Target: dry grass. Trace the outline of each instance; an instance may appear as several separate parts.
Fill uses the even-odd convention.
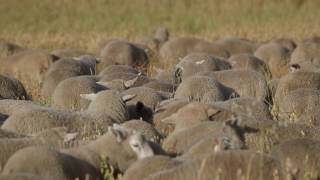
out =
[[[94,52],[98,51],[98,43],[104,39],[113,38],[123,38],[133,40],[144,35],[151,35],[158,26],[167,26],[174,36],[183,36],[187,35],[198,36],[211,40],[223,36],[237,36],[244,37],[259,41],[264,41],[276,37],[288,37],[296,40],[320,34],[320,24],[319,13],[320,2],[316,0],[236,0],[213,0],[209,1],[203,0],[194,1],[190,0],[160,0],[156,1],[142,0],[97,0],[93,1],[83,0],[23,0],[0,0],[0,38],[18,43],[28,47],[52,49],[67,47],[81,48]]]

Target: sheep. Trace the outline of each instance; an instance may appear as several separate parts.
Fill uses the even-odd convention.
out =
[[[281,169],[279,161],[270,156],[263,154],[250,151],[236,150],[231,151],[223,151],[215,153],[212,153],[202,158],[192,161],[188,161],[176,167],[166,170],[157,172],[152,174],[143,180],[174,180],[197,179],[202,180],[216,178],[227,180],[242,179],[282,179]]]
[[[248,116],[250,116],[255,119],[256,119],[260,122],[261,121],[265,121],[272,120],[272,117],[267,104],[263,101],[250,97],[238,97],[240,98],[235,98],[220,102],[215,102],[214,105],[220,106],[226,109],[230,109],[233,113],[234,112]]]
[[[157,143],[160,143],[163,137],[152,125],[152,124],[146,122],[141,120],[129,120],[131,121],[127,121],[121,124],[122,127],[129,129],[134,130],[140,133],[145,136],[147,140]]]
[[[283,46],[277,43],[268,43],[270,44],[265,44],[260,46],[255,52],[254,55],[267,63],[271,73],[273,79],[274,78],[279,78],[288,73],[288,68],[290,60],[291,52],[290,50]]]
[[[279,117],[285,121],[288,121],[292,123],[305,123],[311,125],[319,125],[319,121],[318,123],[320,117],[318,111],[320,103],[320,90],[311,89],[305,88],[299,88],[288,93],[279,104]]]
[[[206,53],[190,53],[182,59],[181,60],[176,66],[174,74],[176,79],[176,83],[179,83],[185,79],[199,72],[208,71],[216,71],[230,69],[231,65],[227,62],[222,59],[219,58]]]
[[[177,38],[171,39],[165,43],[163,45],[160,50],[160,57],[161,61],[160,62],[162,66],[167,67],[171,67],[179,63],[180,59],[193,52],[199,52],[206,53],[220,57],[225,58],[229,57],[229,55],[228,51],[218,45],[209,42],[201,39],[189,37],[180,37],[182,38]]]
[[[20,52],[26,50],[26,48],[24,48],[16,44],[8,42],[2,41],[0,41],[0,58],[2,58],[10,56]]]
[[[214,43],[217,44],[225,49],[232,55],[244,53],[253,54],[258,47],[259,46],[255,43],[249,40],[245,39],[235,38],[230,37],[228,38],[222,38],[215,41]]]
[[[4,167],[5,164],[10,157],[12,155],[19,150],[26,147],[38,145],[36,146],[47,146],[54,147],[58,148],[62,146],[66,143],[70,142],[75,138],[76,134],[67,133],[65,128],[52,128],[54,129],[50,129],[42,131],[33,136],[29,136],[12,138],[4,138],[0,139],[0,167]]]
[[[3,170],[3,174],[14,173],[32,173],[36,175],[47,176],[58,176],[62,178],[70,177],[67,179],[73,179],[77,177],[83,180],[87,173],[89,174],[91,179],[95,179],[101,176],[100,175],[99,171],[101,167],[101,158],[107,157],[107,163],[116,169],[124,172],[128,166],[138,159],[146,158],[154,155],[153,150],[148,141],[139,133],[134,132],[118,125],[114,125],[113,127],[109,127],[108,133],[96,140],[85,145],[69,149],[63,149],[59,151],[47,148],[32,147],[23,149],[14,154],[8,161]],[[59,171],[60,168],[65,169],[65,171]],[[35,158],[35,154],[39,156],[39,158]],[[49,161],[53,163],[43,163]],[[30,158],[31,161],[26,165]],[[43,153],[37,154],[38,151]],[[51,167],[46,167],[47,164]]]
[[[156,39],[161,43],[163,43],[169,40],[170,34],[168,29],[164,27],[161,27],[156,30],[154,38]]]
[[[169,123],[162,122],[162,118],[163,119],[170,116],[175,113],[181,108],[188,104],[190,102],[186,99],[169,99],[167,100],[161,101],[159,105],[156,107],[154,116],[153,121],[154,124],[156,128],[157,129],[163,134],[166,136],[172,132],[174,128],[172,124],[167,124]]]
[[[232,89],[225,86],[216,80],[210,77],[196,75],[189,78],[183,81],[178,87],[173,97],[178,99],[181,98],[188,98],[192,101],[197,101],[211,103],[217,101],[223,101],[237,95]]]
[[[247,148],[256,151],[269,153],[272,149],[272,148],[281,143],[292,139],[301,138],[305,138],[314,139],[316,140],[320,138],[319,129],[320,131],[319,127],[314,127],[304,124],[300,124],[290,123],[288,124],[284,123],[280,123],[274,122],[274,123],[259,129],[256,133],[254,133],[246,134],[245,136]]]
[[[269,95],[267,83],[265,77],[257,72],[250,70],[240,70],[242,69],[236,70],[231,70],[233,69],[229,70],[220,71],[212,72],[205,72],[197,73],[199,74],[197,75],[210,77],[215,79],[219,82],[225,86],[230,88],[233,89],[235,94],[240,96],[241,97],[253,97],[257,99],[262,101],[266,100]]]
[[[136,46],[128,42],[118,40],[114,40],[109,43],[101,50],[100,54],[101,58],[102,56],[101,63],[98,64],[97,68],[98,72],[109,65],[115,64],[128,65],[135,67],[146,67],[149,63],[148,57],[147,56],[144,50],[139,48]]]
[[[138,119],[141,117],[145,120],[149,122],[152,122],[153,114],[154,111],[156,106],[162,101],[168,98],[166,95],[160,92],[150,88],[144,87],[136,87],[128,89],[122,92],[121,93],[122,96],[133,94],[137,95],[132,100],[127,102],[127,106],[129,113],[130,120],[131,119]]]
[[[91,102],[87,110],[82,112],[72,112],[64,110],[58,110],[50,108],[40,107],[31,108],[26,110],[21,110],[16,113],[14,113],[10,116],[8,118],[0,128],[3,129],[23,134],[33,134],[45,129],[56,127],[64,126],[71,132],[79,132],[79,138],[94,138],[98,134],[105,132],[108,126],[114,123],[121,123],[127,120],[129,116],[126,107],[125,102],[134,98],[134,95],[121,96],[117,91],[108,90],[106,91],[102,91],[96,94],[83,94],[82,97],[91,100]]]
[[[65,49],[56,49],[50,52],[50,54],[54,55],[60,58],[60,59],[63,58],[68,58],[66,59],[70,58],[77,57],[85,55],[92,55],[92,56],[94,55],[83,50],[77,49],[67,48],[63,48]]]
[[[5,75],[12,76],[22,81],[22,82],[27,81],[33,81],[41,83],[43,80],[45,74],[51,64],[58,60],[58,57],[54,56],[43,50],[26,50],[7,57],[2,59],[0,62],[0,72],[1,72]]]
[[[223,125],[222,129],[218,130],[220,131],[210,133],[197,141],[196,141],[188,148],[184,152],[184,153],[181,158],[184,159],[195,159],[201,156],[205,156],[205,155],[213,152],[217,152],[225,150],[235,150],[244,149],[246,148],[245,143],[245,129],[244,129],[238,125],[238,121],[236,120],[237,121],[229,120],[231,121],[226,121]]]
[[[29,98],[23,85],[21,82],[13,78],[8,77],[0,74],[0,99],[16,99],[25,100],[29,99]]]
[[[170,84],[175,84],[174,71],[176,69],[172,68],[169,68],[165,70],[161,69],[156,69],[156,72],[158,72],[151,77],[157,80],[164,81]]]
[[[89,106],[90,102],[87,100],[80,97],[80,94],[85,94],[96,93],[100,91],[105,90],[108,88],[104,86],[96,83],[98,79],[96,77],[92,76],[77,76],[75,77],[68,78],[62,81],[58,84],[53,92],[52,97],[52,103],[53,107],[71,110],[84,110]]]
[[[95,179],[100,178],[99,172],[90,164],[86,162],[63,153],[61,153],[51,148],[45,147],[38,147],[28,147],[20,150],[15,153],[8,161],[3,171],[3,175],[9,175],[12,173],[26,173],[47,178],[66,180],[79,178],[80,179]]]
[[[143,87],[146,87],[151,88],[157,91],[161,91],[170,93],[174,93],[177,87],[177,85],[175,85],[175,84],[164,81],[158,80],[151,80],[151,81],[143,85]]]
[[[306,177],[306,176],[310,178],[315,178],[319,177],[319,169],[320,165],[319,163],[320,157],[318,157],[318,153],[320,149],[320,141],[303,138],[298,139],[293,139],[282,143],[274,148],[271,153],[272,155],[280,160],[282,166],[285,173],[289,175],[289,177],[293,178],[302,179]]]
[[[108,66],[102,70],[99,74],[99,76],[108,76],[108,75],[121,72],[122,73],[129,73],[138,74],[141,72],[136,69],[128,65],[112,65]]]
[[[121,72],[116,72],[114,73],[109,73],[105,75],[101,76],[99,76],[99,83],[103,83],[108,82],[115,80],[119,80],[128,81],[137,78],[137,79],[133,85],[133,87],[136,87],[141,86],[151,81],[151,79],[150,78],[146,76],[141,73],[135,74],[137,73]]]
[[[93,57],[89,56],[85,55],[87,56],[82,56],[75,58],[65,59],[61,59],[52,64],[47,72],[45,76],[43,86],[42,84],[41,94],[46,97],[51,97],[55,89],[60,82],[71,77],[73,77],[83,75],[95,75],[95,71],[96,63],[98,63],[97,59]]]
[[[289,73],[285,76],[280,79],[278,83],[277,88],[274,99],[274,104],[277,105],[281,102],[284,97],[291,91],[295,90],[299,88],[307,88],[320,89],[320,73],[316,72],[296,71],[298,72]]]
[[[122,180],[140,180],[150,175],[155,172],[160,171],[161,171],[173,168],[181,164],[182,162],[178,160],[170,158],[171,157],[160,155],[155,155],[157,156],[148,157],[137,161],[130,166],[125,173],[122,178]]]
[[[292,52],[294,51],[297,46],[297,45],[293,40],[286,38],[276,38],[278,39],[274,39],[269,42],[271,43],[275,43],[280,44],[280,45],[285,47],[291,51]]]
[[[265,62],[253,55],[249,54],[237,54],[230,57],[226,60],[231,64],[233,70],[234,69],[240,69],[253,70],[258,72],[262,74],[267,79],[269,79],[271,76],[268,66]]]
[[[293,52],[291,56],[290,64],[297,64],[303,67],[301,69],[309,70],[318,69],[320,66],[320,50],[319,52],[320,44],[318,43],[312,43],[308,42],[310,43],[303,43],[299,44],[295,50]]]

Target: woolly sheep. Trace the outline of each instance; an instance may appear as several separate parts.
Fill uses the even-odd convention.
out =
[[[135,87],[142,86],[142,85],[147,83],[151,81],[150,78],[144,75],[139,73],[140,74],[125,72],[117,72],[113,73],[109,73],[105,75],[101,76],[99,76],[99,83],[103,83],[107,82],[107,83],[115,80],[119,80],[128,81],[137,78],[133,86]]]
[[[1,66],[0,72],[1,72],[6,75],[12,76],[22,81],[22,82],[27,81],[29,81],[42,82],[45,74],[51,64],[58,60],[58,57],[51,55],[47,52],[43,50],[26,50],[11,56],[4,58],[0,61],[0,68]]]
[[[107,76],[111,74],[122,72],[123,73],[128,73],[139,74],[140,72],[136,69],[128,65],[112,65],[108,66],[102,70],[99,74],[99,76]]]
[[[227,60],[231,65],[233,70],[234,69],[240,69],[253,70],[258,72],[265,76],[267,79],[271,77],[271,75],[268,66],[265,62],[253,55],[249,54],[238,54],[232,56],[228,59]]]
[[[96,67],[98,67],[97,71],[101,71],[101,70],[109,65],[115,64],[128,65],[135,67],[144,67],[148,65],[149,61],[147,56],[144,50],[139,48],[136,46],[128,42],[117,40],[109,42],[101,51],[100,54],[101,58],[102,56],[101,63]]]
[[[33,134],[45,129],[56,127],[64,126],[71,132],[79,132],[79,139],[88,136],[87,134],[92,134],[92,136],[101,133],[106,132],[108,126],[114,123],[120,123],[128,120],[128,114],[125,103],[127,101],[134,97],[130,95],[121,97],[119,92],[109,90],[100,92],[97,94],[92,94],[80,95],[84,98],[86,98],[92,101],[86,111],[80,112],[70,112],[68,111],[42,107],[38,108],[32,108],[14,113],[10,116],[8,118],[0,128],[3,129],[24,134]]]
[[[183,98],[187,98],[192,101],[198,101],[202,102],[211,103],[217,101],[223,101],[233,97],[234,96],[236,97],[237,95],[232,89],[225,86],[216,80],[210,77],[196,75],[189,78],[183,81],[178,87],[175,93],[174,98],[178,98],[176,99]]]
[[[259,46],[255,43],[249,40],[245,39],[235,38],[230,37],[228,38],[223,38],[219,39],[213,43],[217,44],[225,49],[232,55],[244,53],[253,54],[258,47]]]
[[[197,73],[199,74],[197,75],[210,77],[215,79],[222,84],[227,87],[234,90],[234,94],[238,95],[241,97],[253,97],[257,99],[262,101],[267,100],[267,99],[269,95],[268,89],[267,82],[264,76],[259,73],[255,71],[249,70],[240,70],[232,69],[230,70],[219,71],[213,72],[205,72]]]
[[[308,125],[319,125],[320,115],[318,112],[320,105],[320,90],[311,89],[305,88],[300,88],[289,92],[283,99],[283,100],[279,102],[279,117],[285,121],[287,121],[291,123],[304,123]]]
[[[295,90],[299,88],[307,88],[320,89],[320,73],[316,72],[310,72],[298,71],[293,73],[289,73],[285,76],[280,79],[278,83],[276,93],[275,92],[274,104],[279,104],[286,95],[291,91]]]
[[[89,106],[90,102],[90,101],[87,100],[80,97],[80,94],[85,94],[96,93],[103,90],[104,90],[108,89],[104,86],[96,83],[98,79],[96,77],[90,76],[78,76],[74,77],[68,78],[59,83],[53,92],[52,97],[52,103],[53,107],[64,109],[73,110],[84,110]]]
[[[294,51],[297,46],[297,45],[293,40],[286,38],[276,38],[278,39],[274,39],[269,42],[271,43],[275,43],[280,44],[280,45],[285,47],[291,51],[291,52]]]
[[[50,97],[53,93],[58,84],[62,81],[71,77],[73,77],[83,75],[95,75],[95,67],[98,62],[94,57],[88,56],[79,56],[81,57],[66,59],[61,59],[52,64],[47,72],[45,76],[43,86],[42,84],[41,94],[46,97]]]
[[[265,44],[260,46],[255,52],[254,55],[267,63],[273,78],[279,78],[288,73],[288,69],[290,61],[291,51],[285,47],[279,44],[275,43],[268,43],[270,44]]]
[[[16,80],[16,79],[1,75],[0,76],[0,99],[20,99],[22,100],[29,99],[29,98],[23,85],[20,81]]]
[[[174,93],[177,87],[177,85],[175,85],[175,84],[164,81],[158,80],[151,80],[151,81],[143,85],[143,87],[146,87],[151,88],[157,91],[161,91],[170,93]]]
[[[198,159],[193,161],[189,161],[181,165],[171,169],[157,172],[143,179],[146,180],[174,180],[197,179],[201,180],[210,179],[216,177],[220,179],[230,180],[246,178],[249,179],[257,179],[261,178],[266,179],[282,179],[281,169],[279,161],[267,155],[253,152],[251,151],[236,150],[232,151],[222,151],[217,153],[213,153],[203,158]]]
[[[231,67],[229,63],[220,58],[204,53],[190,53],[182,59],[181,60],[176,66],[175,73],[176,82],[179,83],[183,80],[199,72],[208,71],[216,71],[230,69]]]
[[[179,63],[180,59],[184,57],[190,53],[197,52],[206,53],[220,57],[226,58],[229,57],[229,53],[223,48],[218,45],[209,42],[204,40],[190,37],[180,37],[182,38],[177,38],[171,39],[165,43],[163,45],[160,50],[160,57],[161,61],[160,62],[162,66],[166,67],[170,67],[175,65]]]

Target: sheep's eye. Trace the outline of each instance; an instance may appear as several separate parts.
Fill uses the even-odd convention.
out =
[[[139,146],[138,144],[133,144],[132,146],[136,148],[140,147]]]

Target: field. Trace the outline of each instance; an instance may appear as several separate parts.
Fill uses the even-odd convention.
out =
[[[320,34],[320,0],[223,0],[174,0],[159,0],[155,1],[143,0],[60,0],[53,1],[49,0],[0,0],[0,39],[11,41],[28,47],[52,49],[67,47],[81,48],[94,52],[98,51],[99,44],[102,40],[110,38],[124,38],[133,41],[142,36],[152,35],[155,29],[160,26],[168,27],[173,36],[197,36],[211,40],[224,36],[237,36],[259,41],[265,41],[277,37],[286,37],[298,40]]]

